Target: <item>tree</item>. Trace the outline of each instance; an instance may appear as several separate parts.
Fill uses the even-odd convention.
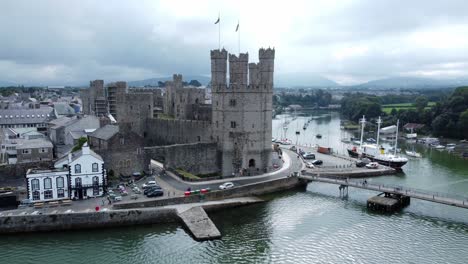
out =
[[[396,116],[397,114],[397,110],[394,108],[393,107],[390,114],[393,116]]]
[[[418,110],[422,110],[423,109],[427,106],[429,101],[428,100],[426,96],[418,96],[415,100],[414,105]]]
[[[83,137],[80,137],[78,140],[77,146],[76,144],[72,150],[72,152],[74,152],[82,149],[82,146],[87,142],[87,138]]]
[[[461,136],[466,139],[468,139],[468,109],[465,110],[465,111],[461,113],[459,119],[458,123],[460,127]]]
[[[431,125],[432,127],[433,133],[436,135],[443,135],[447,133],[446,128],[450,120],[450,116],[447,114],[443,114],[438,116],[433,120],[433,121]]]
[[[197,87],[203,86],[202,85],[198,80],[191,80],[189,83],[189,85]]]

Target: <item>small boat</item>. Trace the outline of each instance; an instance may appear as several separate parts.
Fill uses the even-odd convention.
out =
[[[389,149],[389,152],[395,152],[395,148],[393,147]],[[399,148],[397,148],[396,151],[396,153],[401,153],[401,149]]]
[[[422,157],[421,154],[415,151],[411,151],[407,150],[405,151],[406,155],[407,155],[411,157],[421,158]]]
[[[322,138],[322,135],[321,134],[317,134],[316,137],[316,138],[320,138],[318,139]]]
[[[441,145],[431,145],[433,148],[438,149],[445,149],[445,146]]]
[[[449,151],[453,151],[455,149],[456,145],[457,144],[451,143],[450,143],[446,145],[446,150]]]

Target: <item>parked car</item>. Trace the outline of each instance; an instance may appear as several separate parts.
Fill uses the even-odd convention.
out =
[[[34,203],[29,199],[23,199],[20,203],[18,207],[18,209],[30,207],[34,205]]]
[[[158,186],[156,182],[157,181],[149,181],[145,183],[142,185],[143,190],[144,189],[145,189],[151,186]]]
[[[379,164],[375,162],[372,162],[368,164],[367,163],[366,168],[373,169],[377,169],[379,166]]]
[[[122,201],[122,196],[113,196],[114,203],[115,202]]]
[[[296,146],[291,146],[289,149],[293,151],[296,151],[297,150]]]
[[[303,156],[304,159],[315,159],[315,154],[308,152],[306,153],[304,153]]]
[[[136,194],[141,194],[141,190],[137,187],[136,186],[132,188],[132,191]]]
[[[229,189],[234,187],[234,184],[231,182],[227,182],[225,183],[224,183],[218,187],[222,190]]]
[[[367,164],[363,161],[361,160],[357,160],[359,161],[356,161],[355,165],[357,166],[355,167],[365,167],[366,165]]]
[[[323,161],[321,160],[313,160],[311,163],[314,165],[322,165],[323,163]]]
[[[151,186],[144,189],[143,194],[145,195],[155,190],[161,190],[163,189],[159,186],[157,185],[155,186]]]
[[[154,197],[163,196],[164,194],[163,190],[161,189],[155,189],[151,191],[146,194],[147,197]]]
[[[315,166],[310,162],[308,162],[304,163],[306,164],[306,168],[315,168]]]

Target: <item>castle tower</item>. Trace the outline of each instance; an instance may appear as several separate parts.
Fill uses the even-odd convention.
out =
[[[183,82],[182,80],[183,78],[181,74],[173,74],[173,80],[171,81],[167,81],[166,84],[165,100],[164,109],[164,113],[171,116],[175,116],[176,111],[175,108],[175,103],[177,99],[176,96],[176,91],[183,88]]]
[[[224,49],[220,50],[212,50],[211,53],[211,83],[212,89],[218,87],[225,87],[226,85],[227,61],[227,51]]]
[[[274,64],[275,50],[270,48],[266,49],[260,49],[259,52],[259,63],[260,79],[260,83],[266,87],[264,88],[268,88],[272,89],[273,88],[273,84]]]
[[[220,54],[216,50],[211,52],[212,66],[212,74],[218,74],[212,78],[212,120],[213,134],[218,144],[219,158],[220,165],[223,176],[238,175],[254,175],[263,173],[271,169],[271,153],[272,149],[271,142],[272,102],[274,59],[274,50],[267,50],[261,49],[259,58],[261,58],[258,64],[252,63],[248,64],[248,54],[229,55],[229,86],[225,86],[225,72],[219,71],[219,63],[223,61],[225,66],[226,59],[220,61],[217,57],[213,58],[213,54]]]

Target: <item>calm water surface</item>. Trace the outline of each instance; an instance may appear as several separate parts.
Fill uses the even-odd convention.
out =
[[[422,201],[412,200],[411,205],[398,214],[386,215],[366,211],[366,199],[376,193],[363,190],[349,189],[349,199],[344,200],[338,197],[338,188],[333,185],[313,183],[303,190],[268,196],[266,203],[212,214],[211,217],[224,236],[221,240],[198,243],[194,241],[179,225],[136,226],[127,228],[5,236],[0,236],[0,263],[195,263],[464,263],[468,263],[468,210],[433,204]],[[417,146],[418,151],[423,153],[423,159],[410,159],[402,174],[369,179],[368,181],[397,184],[429,190],[454,193],[468,196],[468,162],[438,151],[433,151]],[[301,133],[297,140],[304,144],[309,143],[327,145],[341,152],[346,149],[338,139],[349,136],[339,130],[339,117],[335,114],[321,113],[304,133],[302,127],[305,117],[299,117],[288,126],[289,138],[295,142],[295,125],[300,127]],[[282,118],[273,122],[275,138],[282,133]],[[315,138],[316,132],[323,135],[321,141]]]

